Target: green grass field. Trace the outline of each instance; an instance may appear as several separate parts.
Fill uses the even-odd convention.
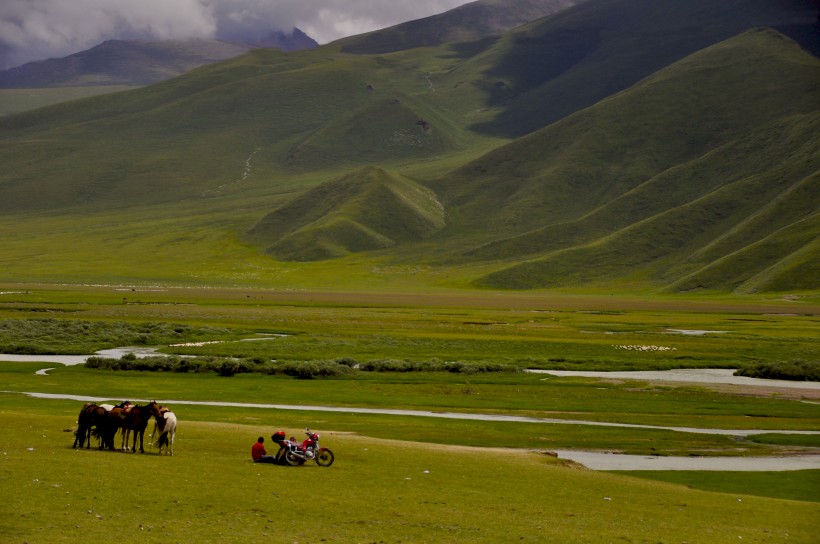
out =
[[[513,540],[525,542],[724,542],[740,540],[763,542],[812,542],[819,506],[814,502],[757,497],[739,491],[707,492],[676,485],[583,470],[532,451],[435,445],[373,438],[364,433],[336,432],[333,418],[259,410],[213,409],[203,420],[179,408],[180,424],[173,457],[70,449],[78,402],[44,401],[3,394],[0,398],[0,441],[3,445],[3,540],[7,542],[75,542],[79,539],[100,540],[115,534],[143,542],[240,542],[261,538],[301,542],[492,542]],[[257,435],[268,435],[280,427],[294,433],[305,423],[322,432],[322,443],[336,452],[336,464],[326,469],[311,465],[295,468],[251,464],[248,452]],[[387,420],[382,425],[401,427],[401,423]]]
[[[816,437],[770,433],[746,438],[655,429],[452,419],[381,414],[209,406],[171,401],[203,401],[421,410],[720,429],[818,430],[820,407],[810,391],[757,391],[737,386],[715,387],[554,377],[516,372],[354,372],[339,378],[313,379],[246,374],[111,371],[30,362],[0,363],[0,445],[3,467],[0,535],[8,542],[70,542],[119,534],[146,542],[239,542],[262,537],[299,542],[528,542],[813,542],[818,506],[813,470],[801,474],[627,474],[594,472],[539,452],[561,449],[618,451],[647,455],[775,455],[817,451]],[[226,342],[183,349],[197,354],[309,361],[342,358],[418,361],[452,358],[466,363],[505,362],[513,367],[646,368],[728,365],[748,359],[816,358],[816,296],[618,297],[597,294],[388,291],[340,291],[105,285],[3,284],[0,288],[0,344],[36,347],[44,352],[90,352],[132,341],[146,345],[218,340]],[[70,449],[81,401],[32,398],[18,393],[27,391],[132,400],[168,400],[180,421],[174,457]],[[251,464],[248,450],[257,437],[282,429],[296,436],[305,426],[322,432],[322,443],[336,452],[336,463],[328,469],[311,466],[292,468]],[[676,351],[642,352],[614,347],[633,344],[675,346]],[[699,336],[673,334],[667,329],[727,331]],[[286,333],[264,341],[236,342],[261,333]],[[45,377],[33,372],[52,366]]]

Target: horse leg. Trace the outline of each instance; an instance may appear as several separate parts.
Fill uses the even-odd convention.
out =
[[[115,447],[114,442],[117,431],[117,427],[115,425],[109,424],[106,432],[105,443],[105,447],[111,451],[115,451]]]
[[[139,431],[138,430],[140,445],[140,453],[144,453],[144,446],[143,442],[144,440],[144,429],[143,429]]]

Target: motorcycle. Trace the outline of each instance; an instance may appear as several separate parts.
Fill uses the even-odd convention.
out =
[[[299,444],[294,437],[282,443],[286,448],[284,457],[287,464],[291,466],[303,465],[307,461],[314,460],[316,464],[322,467],[328,467],[332,465],[335,459],[333,452],[327,448],[319,446],[319,434],[311,432],[310,429],[305,429],[306,439]]]

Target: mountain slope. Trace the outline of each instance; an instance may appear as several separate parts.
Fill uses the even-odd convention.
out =
[[[225,187],[246,190],[252,180],[267,189],[279,174],[340,168],[331,158],[342,157],[356,164],[415,159],[449,153],[466,146],[470,138],[450,113],[423,99],[430,94],[423,74],[411,66],[426,59],[416,56],[386,64],[369,56],[337,56],[331,48],[293,53],[259,49],[236,59],[197,69],[181,77],[132,92],[113,94],[0,119],[0,159],[10,167],[0,174],[0,210],[55,209],[67,206],[107,206],[131,203],[147,204],[218,195]],[[244,174],[250,160],[254,177],[250,182]],[[35,159],[47,155],[47,162]]]
[[[489,123],[478,124],[475,128],[495,135],[518,136],[540,128],[629,87],[658,70],[697,51],[755,27],[769,27],[781,30],[803,41],[804,47],[816,51],[820,42],[817,3],[812,0],[692,0],[685,2],[674,0],[596,0],[585,2],[510,32],[489,50],[471,61],[483,70],[488,77],[503,83],[505,92],[492,95],[493,104],[501,108],[500,115]]]
[[[348,253],[391,247],[404,242],[411,242],[429,237],[444,225],[444,210],[431,192],[409,181],[389,174],[381,169],[371,167],[347,175],[314,188],[266,216],[249,231],[248,238],[254,242],[268,246],[266,252],[282,260],[316,260],[342,256]]]
[[[253,182],[267,190],[275,176],[378,164],[436,159],[456,165],[453,158],[473,146],[496,140],[469,129],[507,121],[508,115],[526,114],[526,122],[516,123],[516,129],[542,121],[541,108],[558,109],[560,100],[541,100],[540,84],[523,94],[496,77],[500,70],[546,77],[538,67],[544,56],[543,47],[521,47],[519,30],[494,45],[488,42],[424,48],[379,55],[353,55],[340,53],[337,45],[293,53],[262,49],[221,63],[198,68],[182,76],[135,92],[105,96],[0,119],[0,158],[7,167],[0,175],[0,210],[38,210],[75,206],[102,206],[157,203],[222,194],[226,190],[250,190]],[[607,34],[633,44],[631,49],[651,49],[655,42],[641,43],[617,21],[635,16],[617,0],[590,0],[539,21],[532,29],[554,29],[553,19],[573,22],[588,9],[598,20],[607,14],[613,25]],[[692,0],[676,24],[687,28],[700,22],[702,12],[716,17],[711,0]],[[579,97],[590,89],[606,92],[606,70],[597,80],[587,79],[565,92]],[[664,16],[665,0],[641,5],[649,22]],[[773,0],[753,0],[745,12],[764,19]],[[436,28],[446,34],[458,18],[442,18]],[[676,33],[692,49],[688,32]],[[613,16],[612,5],[626,10],[620,17]],[[720,28],[728,14],[711,22]],[[250,178],[244,175],[250,159]]]
[[[512,28],[556,13],[587,0],[477,0],[440,14],[341,40],[337,42],[345,53],[364,54],[379,54],[405,50],[417,47],[434,46],[446,43],[464,42],[478,40],[492,36],[497,36]]]
[[[527,288],[595,286],[689,290],[817,289],[818,132],[819,61],[774,30],[752,30],[679,59],[634,85],[542,127],[538,115],[561,104],[541,101],[540,91],[560,80],[568,96],[587,92],[564,79],[598,53],[574,56],[562,71],[543,65],[545,49],[521,47],[520,33],[552,26],[551,18],[501,38],[370,55],[341,52],[339,44],[293,53],[262,49],[147,87],[0,118],[0,212],[11,235],[0,234],[5,263],[22,263],[36,254],[39,270],[57,274],[52,252],[65,255],[66,237],[42,235],[54,229],[120,249],[122,277],[129,277],[128,259],[140,254],[142,270],[151,270],[154,246],[167,260],[154,267],[161,278],[169,259],[201,264],[200,254],[242,255],[250,277],[276,277],[281,270],[322,270],[330,279],[352,265],[361,279],[377,270],[429,268],[428,281],[497,288]],[[680,19],[664,28],[688,51],[702,35],[701,18],[723,4],[694,0],[678,4]],[[632,43],[632,50],[659,47],[658,33],[650,30],[646,43],[620,25],[634,14],[625,10],[606,27],[607,42]],[[535,130],[515,139],[488,136],[475,127],[506,126],[511,111],[527,112]],[[630,7],[619,0],[590,0],[553,17],[588,8]],[[637,0],[649,24],[662,15],[665,0],[647,4]],[[780,0],[752,0],[744,6],[757,17]],[[582,81],[600,90],[607,86],[610,67]],[[520,57],[518,65],[503,64],[513,50]],[[92,261],[103,251],[101,246],[79,260]],[[20,243],[36,236],[36,248]],[[83,262],[73,268],[82,280]],[[501,71],[523,79],[497,77]]]
[[[817,234],[813,218],[818,208],[817,173],[820,163],[816,134],[820,128],[817,101],[820,78],[820,62],[779,34],[768,30],[751,32],[693,55],[622,93],[496,151],[433,185],[458,221],[451,220],[446,232],[483,232],[494,240],[465,253],[463,259],[534,259],[486,276],[480,283],[487,286],[529,288],[609,280],[643,273],[663,282],[694,273],[730,252],[737,253],[781,231],[792,233],[781,240],[781,252],[760,256],[758,264],[737,271],[725,266],[719,280],[697,283],[702,287],[735,289],[750,275],[773,266],[780,259],[799,250]]]

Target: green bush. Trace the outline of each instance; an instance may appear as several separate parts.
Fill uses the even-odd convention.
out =
[[[270,375],[285,375],[303,379],[326,378],[344,376],[357,371],[370,372],[446,372],[466,374],[518,371],[517,367],[491,362],[480,362],[468,363],[460,361],[444,362],[438,360],[424,361],[415,361],[390,359],[369,361],[361,364],[350,358],[330,360],[287,361],[281,362],[269,361],[258,358],[182,357],[174,355],[170,356],[161,355],[139,358],[132,353],[127,353],[118,359],[98,357],[90,357],[84,365],[88,368],[117,371],[126,370],[156,372],[207,372],[229,377],[243,373],[254,373]]]
[[[820,381],[820,361],[814,361],[794,360],[785,362],[757,362],[748,364],[737,370],[734,375],[758,378],[787,380],[798,381]]]
[[[445,372],[471,374],[485,372],[501,372],[518,371],[517,367],[498,363],[484,362],[469,362],[457,361],[443,362],[436,359],[428,361],[416,361],[389,359],[379,359],[360,364],[357,369],[366,372]]]

